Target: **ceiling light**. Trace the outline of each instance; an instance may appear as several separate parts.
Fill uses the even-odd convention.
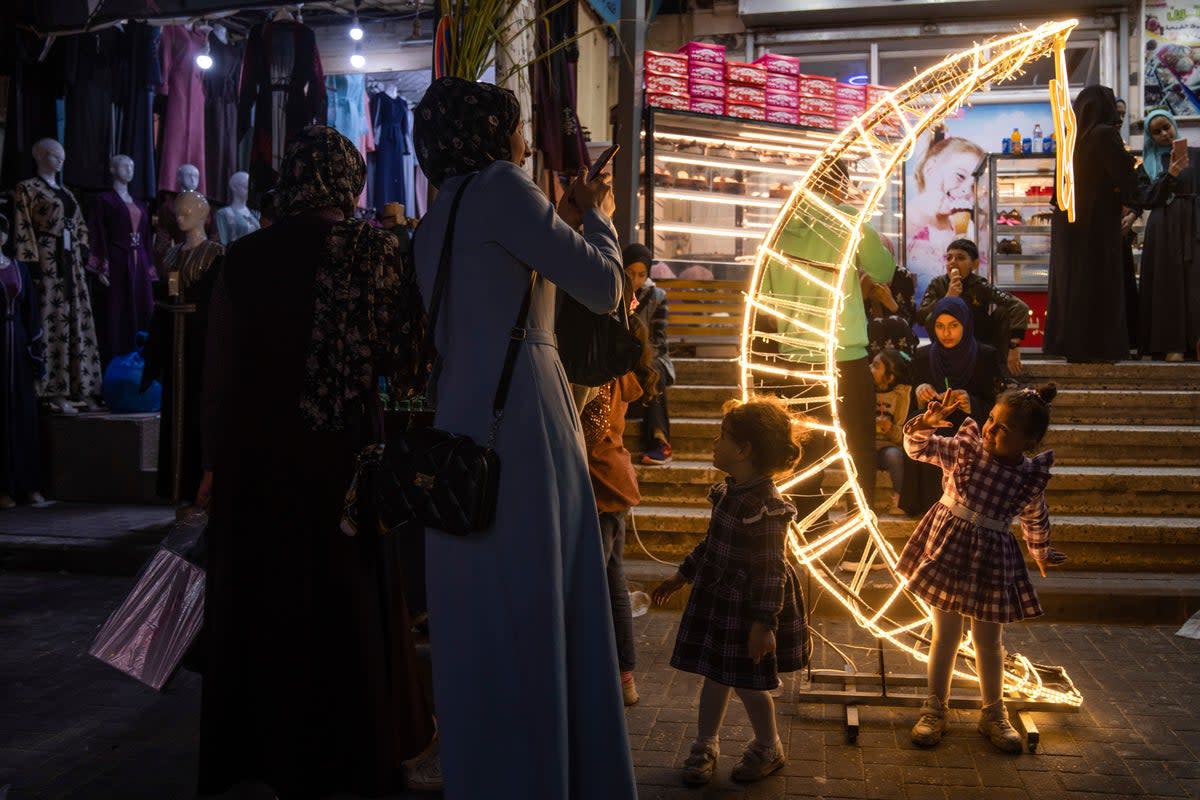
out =
[[[353,53],[350,57],[350,63],[353,68],[358,69],[364,69],[366,62],[366,58],[362,55],[360,46],[356,45]]]
[[[195,56],[195,64],[202,70],[209,70],[213,65],[213,60],[210,54],[210,49],[208,35],[206,33],[204,48]]]
[[[364,33],[356,13],[352,26],[349,31],[349,35],[352,40],[358,41],[362,39],[364,35]]]

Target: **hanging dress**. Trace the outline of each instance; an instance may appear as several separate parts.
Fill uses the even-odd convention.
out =
[[[116,132],[116,152],[130,156],[137,166],[129,187],[130,195],[144,202],[154,199],[157,189],[157,173],[154,146],[153,100],[156,87],[161,81],[161,71],[157,54],[161,34],[159,28],[132,21],[126,23],[116,54],[116,84],[113,92]]]
[[[407,198],[407,177],[405,167],[405,156],[411,152],[409,121],[410,117],[407,101],[401,97],[392,98],[388,94],[380,92],[371,97],[371,107],[372,123],[376,132],[375,165],[371,201],[377,209],[389,202],[405,203]]]
[[[237,163],[238,138],[237,123],[238,83],[242,67],[243,46],[239,44],[224,43],[214,36],[209,41],[213,66],[204,73],[206,168],[208,196],[221,204],[231,201],[228,186],[230,176],[238,170]]]
[[[138,202],[127,203],[113,190],[99,194],[88,225],[92,247],[89,262],[93,271],[108,276],[109,285],[98,289],[93,303],[102,364],[107,365],[112,358],[133,351],[138,331],[148,331],[153,311],[153,283],[157,278],[150,252],[151,235],[148,210]]]
[[[195,63],[195,57],[205,46],[207,34],[180,26],[166,26],[163,30],[159,49],[163,81],[159,87],[159,94],[166,97],[166,111],[162,118],[159,140],[162,152],[159,173],[159,189],[169,191],[175,189],[176,174],[180,166],[190,163],[199,170],[198,193],[206,193],[205,100],[201,70]]]
[[[0,311],[4,312],[0,324],[0,455],[0,494],[27,494],[40,488],[39,462],[40,432],[35,384],[44,369],[43,344],[40,312],[36,288],[25,265],[0,254]]]

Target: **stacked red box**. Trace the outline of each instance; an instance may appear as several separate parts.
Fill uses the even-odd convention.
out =
[[[726,103],[726,116],[759,121],[766,121],[766,106]]]
[[[767,79],[767,70],[760,65],[738,62],[727,62],[725,66],[725,74],[726,82],[730,85],[740,85],[761,88],[765,87]]]
[[[876,127],[876,131],[885,136],[900,136],[903,129],[898,113],[893,112],[888,116]],[[870,85],[866,87],[866,106],[870,108],[890,94],[894,90],[889,87]]]
[[[705,62],[718,64],[723,66],[726,60],[725,49],[724,45],[720,45],[694,41],[686,44],[675,52],[684,55],[692,62]]]
[[[837,83],[835,79],[822,76],[799,74],[797,78],[798,84],[798,94],[802,97],[815,97],[832,99],[836,100],[837,95],[836,91]]]
[[[647,106],[675,110],[689,110],[689,91],[688,60],[686,56],[673,53],[666,53],[647,50],[644,54],[644,87]]]
[[[831,130],[835,128],[835,119],[837,99],[836,94],[837,83],[834,78],[799,73],[795,76],[797,84],[797,125]]]
[[[690,80],[695,80],[725,84],[725,70],[723,65],[704,61],[696,61],[694,62],[688,61],[687,74]]]
[[[866,87],[843,83],[837,83],[835,89],[836,106],[835,111],[835,122],[838,129],[845,128],[864,113],[866,106]]]
[[[726,96],[725,73],[725,50],[723,45],[698,42],[690,42],[677,50],[675,56],[686,60],[688,110],[698,113],[721,115],[725,114]]]
[[[800,74],[800,61],[798,57],[769,53],[765,53],[752,63],[765,68],[769,74],[785,75],[794,77]]]

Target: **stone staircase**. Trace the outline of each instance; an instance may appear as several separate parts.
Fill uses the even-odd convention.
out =
[[[1057,607],[1082,618],[1106,618],[1104,610],[1124,604],[1120,616],[1128,621],[1135,606],[1146,614],[1180,616],[1200,608],[1200,365],[1134,361],[1110,365],[1078,365],[1046,360],[1026,360],[1030,382],[1054,381],[1059,388],[1052,425],[1043,445],[1056,451],[1056,464],[1048,492],[1056,545],[1070,556],[1067,564],[1041,584],[1047,608],[1055,605],[1054,591],[1062,590]],[[648,558],[632,534],[633,525],[652,555],[676,564],[706,532],[709,513],[705,490],[722,476],[710,466],[711,441],[718,434],[721,404],[738,395],[736,364],[724,359],[676,358],[677,384],[670,389],[674,462],[662,467],[636,466],[644,500],[634,513],[625,553],[631,579],[650,583],[670,573],[671,569]],[[882,514],[879,526],[894,548],[902,548],[917,520]],[[891,488],[887,473],[877,473],[877,507],[888,508]],[[629,422],[626,445],[636,454],[638,423]],[[828,475],[830,488],[840,484],[839,475]]]

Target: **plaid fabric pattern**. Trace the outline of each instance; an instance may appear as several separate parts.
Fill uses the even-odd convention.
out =
[[[796,514],[794,507],[781,498],[771,480],[765,477],[739,486],[729,480],[714,487],[708,496],[714,507],[707,535],[678,568],[693,585],[687,606],[682,616],[671,663],[677,669],[703,675],[727,686],[772,691],[780,685],[778,673],[799,670],[806,664],[807,637],[798,575],[785,555],[788,526]],[[760,622],[776,630],[776,651],[754,664],[747,649],[752,623]]]
[[[908,578],[909,590],[935,607],[985,621],[1004,623],[1038,616],[1043,613],[1016,540],[1012,533],[988,530],[954,516],[940,501],[925,514],[901,554],[897,571]],[[995,520],[1020,519],[1023,536],[1032,555],[1044,557],[1050,545],[1050,523],[1044,496],[1054,452],[1047,451],[1014,466],[1002,464],[984,451],[978,425],[973,419],[966,419],[954,437],[933,436],[931,430],[915,430],[916,417],[905,426],[905,448],[910,457],[943,468],[943,491],[970,509]]]

